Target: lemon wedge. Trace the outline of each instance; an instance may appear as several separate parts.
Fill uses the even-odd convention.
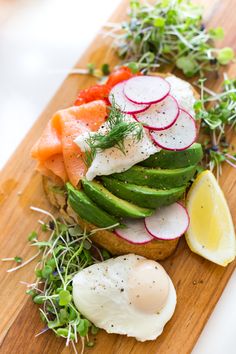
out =
[[[187,196],[186,204],[190,219],[190,224],[186,234],[186,240],[191,250],[205,258],[221,266],[225,266],[234,260],[236,253],[236,244],[234,228],[230,212],[223,193],[212,172],[207,170],[199,174],[198,176],[192,185]]]

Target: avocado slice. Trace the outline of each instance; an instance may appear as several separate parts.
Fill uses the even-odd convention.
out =
[[[98,227],[103,228],[110,227],[121,223],[117,219],[110,215],[105,211],[99,208],[83,191],[75,189],[70,183],[66,184],[68,195],[68,203],[72,208],[81,218]]]
[[[155,169],[147,168],[140,166],[134,166],[125,172],[112,174],[111,177],[129,183],[144,186],[146,186],[158,189],[168,189],[182,186],[187,184],[189,180],[193,177],[196,171],[196,166],[195,165],[187,167],[176,169]]]
[[[85,179],[82,179],[82,183],[84,190],[88,197],[99,206],[105,210],[118,217],[142,218],[149,216],[153,213],[153,209],[143,208],[133,204],[125,200],[119,198],[113,194],[108,190],[100,183],[96,181],[92,181],[90,182]]]
[[[154,209],[165,205],[169,205],[175,202],[181,198],[186,190],[186,186],[182,186],[180,187],[163,190],[159,190],[152,188],[144,186],[140,186],[133,184],[125,183],[109,177],[102,177],[103,184],[109,191],[113,193],[117,196],[124,199],[143,207],[154,208]]]
[[[165,169],[174,168],[180,168],[185,167],[199,163],[202,159],[203,155],[202,145],[198,143],[195,143],[186,150],[178,151],[162,150],[151,156],[147,159],[141,162],[140,165],[147,167],[157,168],[156,167]]]

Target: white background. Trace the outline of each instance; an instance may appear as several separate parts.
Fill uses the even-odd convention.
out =
[[[74,64],[89,44],[93,37],[117,6],[120,0],[0,0],[0,121],[1,125],[0,132],[0,169],[13,152],[63,80],[67,72]],[[235,272],[215,309],[193,351],[194,354],[236,354],[235,334],[236,326],[236,274]]]

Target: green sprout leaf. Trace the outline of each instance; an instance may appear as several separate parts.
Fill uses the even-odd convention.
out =
[[[222,40],[224,37],[224,31],[222,27],[216,27],[218,28],[211,29],[210,28],[209,33],[213,39],[218,40]]]
[[[130,70],[131,70],[133,74],[135,74],[139,71],[139,67],[137,63],[133,62],[129,62],[127,65]]]
[[[28,241],[30,242],[36,239],[37,239],[38,235],[36,231],[32,231],[28,236]]]
[[[160,17],[159,18],[155,18],[154,22],[154,26],[157,27],[164,27],[165,23],[165,19]]]
[[[42,278],[47,279],[52,273],[53,272],[53,268],[49,265],[44,265],[46,266],[42,269],[41,274]]]
[[[48,231],[48,227],[46,223],[45,223],[41,225],[41,229],[43,232],[47,232]]]
[[[95,65],[92,63],[88,63],[87,66],[88,73],[91,75],[94,75],[95,69]]]
[[[189,56],[184,56],[186,57],[182,57],[176,60],[176,66],[183,71],[186,76],[190,77],[194,75],[198,70],[198,65],[196,61],[192,58]]]
[[[59,296],[59,305],[61,306],[65,306],[69,304],[71,302],[72,298],[72,297],[69,291],[65,290],[61,290],[63,291],[60,291]]]
[[[109,64],[105,63],[103,64],[101,69],[104,76],[108,76],[110,73],[110,69]]]
[[[91,324],[90,323],[87,319],[81,319],[77,327],[77,330],[80,335],[80,336],[85,337],[87,335],[88,331],[89,328]]]
[[[224,48],[222,48],[219,52],[217,56],[217,58],[220,64],[222,65],[226,65],[231,61],[234,59],[234,52],[232,48],[226,47]]]

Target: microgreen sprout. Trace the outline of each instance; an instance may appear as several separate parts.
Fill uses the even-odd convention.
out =
[[[211,170],[215,170],[218,179],[222,172],[222,162],[226,162],[233,167],[236,168],[236,156],[233,151],[234,147],[230,145],[227,139],[231,131],[235,130],[236,122],[236,80],[229,79],[225,73],[224,75],[224,81],[222,85],[222,92],[217,93],[209,89],[205,86],[205,79],[200,79],[198,84],[201,94],[200,100],[196,101],[195,106],[196,118],[201,120],[201,125],[203,140],[203,145],[205,150],[204,165]]]
[[[5,258],[0,259],[4,262],[11,261],[15,261],[17,263],[22,263],[23,260],[22,257],[16,256],[15,257]]]
[[[89,75],[94,77],[99,80],[102,80],[106,78],[110,73],[110,68],[109,64],[105,63],[102,64],[100,68],[96,68],[95,64],[91,63],[87,63],[87,68],[74,68],[69,71],[69,74],[72,75]]]
[[[204,72],[218,70],[219,66],[228,64],[234,57],[234,53],[232,49],[228,47],[220,49],[214,47],[214,41],[224,38],[224,31],[220,27],[208,30],[204,26],[202,21],[203,13],[202,7],[187,0],[165,0],[157,1],[153,4],[146,2],[142,3],[138,0],[130,0],[129,20],[119,24],[107,24],[107,30],[106,35],[110,35],[114,40],[114,44],[117,49],[118,55],[125,61],[123,63],[132,62],[132,66],[144,71],[156,70],[159,66],[170,64],[180,69],[186,76],[190,77],[199,74],[202,76]]]
[[[94,345],[94,342],[89,340],[89,335],[95,335],[98,330],[95,326],[78,311],[73,301],[72,292],[72,281],[75,274],[86,267],[93,264],[104,260],[110,257],[108,252],[95,246],[91,241],[93,232],[87,233],[76,224],[68,224],[62,219],[57,219],[50,213],[39,208],[31,207],[32,210],[42,213],[52,220],[45,222],[39,221],[39,223],[44,225],[48,236],[46,241],[39,240],[39,235],[34,231],[30,234],[29,241],[32,247],[37,247],[39,251],[36,256],[41,255],[40,259],[35,268],[36,281],[32,284],[21,282],[27,286],[27,294],[31,296],[34,303],[40,306],[39,310],[42,320],[46,326],[36,336],[41,335],[49,330],[53,331],[56,335],[65,338],[67,345],[71,344],[75,353],[77,353],[76,344],[80,338],[83,352],[85,345],[89,347]]]

